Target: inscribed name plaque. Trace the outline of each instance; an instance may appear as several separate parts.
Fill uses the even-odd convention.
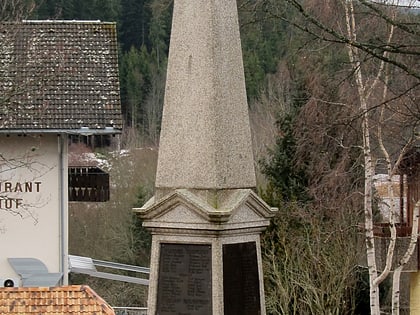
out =
[[[261,314],[260,297],[259,279],[256,246],[256,242],[246,242],[248,243],[226,244],[223,245],[223,270],[224,314],[233,315],[257,315]]]
[[[212,287],[211,274],[212,270],[211,259],[211,245],[185,244],[177,244],[163,243],[160,247],[160,258],[158,279],[156,315],[212,315]]]

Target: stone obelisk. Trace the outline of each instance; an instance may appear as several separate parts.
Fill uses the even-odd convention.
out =
[[[152,232],[151,270],[148,303],[148,315],[254,315],[265,314],[264,296],[260,244],[260,234],[267,226],[275,211],[262,201],[254,192],[256,184],[239,30],[236,0],[174,0],[174,7],[160,143],[154,197],[141,208],[135,210],[143,218],[143,225]]]

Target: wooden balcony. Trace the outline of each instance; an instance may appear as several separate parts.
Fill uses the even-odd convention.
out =
[[[68,170],[68,187],[69,201],[86,202],[102,202],[109,201],[110,197],[110,193],[109,174],[96,167],[70,167]]]
[[[377,237],[390,237],[391,233],[390,228],[388,223],[376,223],[374,226],[374,235]],[[408,224],[396,224],[396,231],[397,237],[410,237],[412,229],[412,227],[407,225]]]

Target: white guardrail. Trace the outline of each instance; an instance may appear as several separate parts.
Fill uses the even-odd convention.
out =
[[[151,269],[144,267],[136,266],[124,264],[105,261],[93,259],[88,257],[69,255],[69,271],[75,273],[87,274],[94,277],[107,279],[126,282],[139,284],[149,286],[149,280],[143,277],[135,277],[98,271],[96,267],[100,267],[136,272],[136,273],[149,275]]]
[[[114,310],[116,315],[147,315],[147,308],[145,307],[113,307]]]

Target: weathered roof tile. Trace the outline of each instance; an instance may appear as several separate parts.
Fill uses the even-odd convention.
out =
[[[1,24],[0,29],[0,96],[0,130],[20,129],[29,130],[61,129],[68,130],[86,127],[93,129],[102,129],[106,127],[122,129],[121,107],[119,90],[116,27],[115,23],[67,21],[27,21],[16,24]]]
[[[79,314],[116,315],[111,307],[88,286],[82,285],[69,286],[48,288],[28,288],[24,287],[10,288],[0,288],[0,314],[48,314],[52,315]]]

